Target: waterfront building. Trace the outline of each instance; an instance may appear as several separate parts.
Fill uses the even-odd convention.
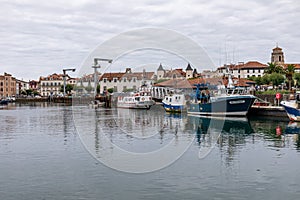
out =
[[[268,65],[260,63],[261,62],[255,61],[250,61],[246,63],[240,62],[237,64],[231,64],[222,66],[217,69],[220,76],[225,75],[223,74],[231,73],[234,77],[241,78],[249,78],[253,76],[258,77],[259,77],[263,76],[264,72],[268,66]]]
[[[168,70],[163,68],[162,64],[160,64],[157,70],[156,80],[167,79],[188,79],[193,78],[198,76],[197,70],[192,68],[189,62],[185,70],[185,71],[181,68],[174,69]]]
[[[59,74],[53,73],[55,74],[49,75],[46,77],[40,77],[39,81],[40,83],[40,94],[45,97],[50,96],[62,95],[61,89],[64,84],[64,78],[63,80],[64,75],[63,74]],[[76,81],[74,83],[73,80],[75,80],[68,75],[66,75],[66,84],[72,83],[72,85],[75,85]]]
[[[5,72],[4,75],[0,75],[0,98],[11,97],[16,95],[16,78],[12,76],[12,75]]]
[[[29,89],[33,90],[31,91],[35,91],[39,92],[39,81],[31,80],[30,79],[28,83],[29,85]]]
[[[219,71],[204,70],[203,70],[200,75],[202,78],[210,78],[219,77],[220,76],[218,72]]]
[[[151,86],[152,85],[155,74],[154,72],[146,72],[144,69],[143,72],[133,72],[131,68],[126,68],[125,72],[113,73],[105,73],[101,76],[99,81],[100,87],[100,93],[106,92],[109,88],[113,89],[113,92],[117,92],[134,91],[139,90],[139,88],[143,85]]]
[[[22,92],[28,90],[29,88],[29,82],[22,80],[20,80],[16,79],[16,93],[17,97],[19,94],[20,96]]]

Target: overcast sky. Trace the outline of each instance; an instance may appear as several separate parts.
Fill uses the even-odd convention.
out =
[[[167,1],[163,0],[120,1],[80,0],[63,1],[59,0],[44,1],[32,0],[2,0],[0,8],[0,56],[0,74],[7,72],[20,79],[28,80],[37,79],[41,76],[46,76],[55,72],[60,74],[63,68],[68,67],[78,68],[89,54],[100,44],[123,32],[134,29],[148,27],[163,28],[176,31],[196,41],[207,53],[211,58],[216,67],[227,62],[233,62],[255,60],[265,63],[269,62],[272,49],[278,44],[284,50],[286,63],[300,63],[299,49],[300,45],[300,3],[296,0],[262,0],[250,1],[238,0],[224,1],[212,0],[208,1],[190,0]]]

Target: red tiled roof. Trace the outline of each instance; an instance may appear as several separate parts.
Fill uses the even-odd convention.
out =
[[[246,63],[233,64],[227,65],[226,68],[227,67],[232,70],[243,69],[260,69],[267,68],[268,66],[268,65],[260,63],[261,62],[255,61],[250,61]],[[220,70],[221,69],[225,69],[225,66],[222,66],[222,67],[217,68]]]
[[[159,83],[155,84],[154,86],[162,87],[166,87],[181,88],[191,88],[192,86],[188,80],[182,79],[172,79]]]
[[[105,73],[101,76],[100,81],[102,81],[105,77],[108,81],[112,81],[114,79],[112,78],[117,78],[118,80],[122,77],[123,77],[125,73],[124,73],[118,72],[120,73]]]
[[[53,73],[55,74],[49,75],[46,77],[40,77],[40,80],[44,81],[47,80],[63,80],[63,74],[59,74]],[[70,78],[67,74],[66,77]]]
[[[285,65],[284,63],[284,68],[288,68],[286,67],[291,64],[295,66],[295,69],[300,69],[300,64],[298,63],[286,63]]]

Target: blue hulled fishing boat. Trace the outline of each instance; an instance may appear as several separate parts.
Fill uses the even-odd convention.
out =
[[[196,87],[197,87],[195,97],[194,95],[194,100],[190,102],[187,111],[189,114],[204,115],[208,115],[231,116],[246,116],[256,97],[252,95],[238,95],[240,94],[232,95],[225,94],[216,96],[211,96],[207,85],[203,84],[197,84]]]

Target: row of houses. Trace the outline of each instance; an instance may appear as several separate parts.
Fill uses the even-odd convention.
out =
[[[262,77],[269,65],[261,63],[257,61],[250,61],[245,63],[244,62],[240,62],[236,64],[229,64],[222,66],[218,68],[216,73],[219,74],[224,74],[229,73],[233,74],[234,77],[241,78],[260,77]],[[296,73],[300,73],[300,64],[298,63],[286,63],[284,59],[284,53],[280,47],[277,46],[272,50],[270,63],[276,63],[274,64],[281,66],[284,70],[288,65],[293,64],[295,67],[295,71]]]
[[[188,63],[185,69],[181,68],[169,69],[161,64],[157,68],[156,72],[149,72],[144,69],[142,72],[135,72],[130,68],[126,68],[124,72],[112,72],[96,75],[97,79],[94,81],[94,74],[83,75],[82,77],[77,78],[73,78],[68,75],[65,75],[66,83],[74,86],[74,93],[78,95],[90,93],[92,95],[95,90],[95,85],[98,85],[98,92],[103,93],[107,92],[110,88],[113,92],[118,92],[138,90],[141,85],[145,85],[152,86],[157,83],[167,80],[184,80],[195,79],[200,77],[206,79],[216,78],[221,77],[225,74],[229,73],[238,79],[246,79],[253,76],[258,77],[263,76],[269,65],[254,61],[249,61],[245,63],[243,62],[221,66],[215,71],[203,71],[200,73]],[[30,90],[38,92],[42,96],[56,96],[62,94],[61,88],[64,83],[64,75],[55,73],[44,77],[40,77],[38,81],[32,80],[28,82],[14,78],[11,74],[4,73],[4,75],[0,75],[0,97],[19,96],[23,91]],[[280,47],[276,46],[272,51],[271,56],[271,62],[281,66],[284,68],[290,64],[294,64],[295,68],[295,72],[300,72],[300,64],[294,63],[285,63],[284,57],[284,53]]]

